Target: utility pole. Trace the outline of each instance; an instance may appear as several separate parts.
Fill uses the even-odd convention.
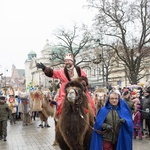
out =
[[[8,72],[8,70],[5,70],[5,88],[4,86],[5,95],[7,95],[7,83],[6,85],[7,81],[6,72]]]
[[[99,70],[98,65],[100,64],[101,60],[101,55],[97,55],[99,56],[95,56],[97,57],[91,61],[95,64],[96,64],[96,72],[97,82],[99,82],[99,76],[98,78],[99,74]]]
[[[105,84],[105,80],[104,75],[105,75],[104,64],[105,60],[104,59],[104,50],[100,43],[100,39],[98,39],[96,40],[101,48],[101,56],[102,70],[102,83],[103,87]]]

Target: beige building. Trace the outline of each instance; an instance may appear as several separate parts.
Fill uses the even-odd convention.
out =
[[[54,62],[51,61],[52,48],[49,44],[47,40],[45,45],[41,51],[41,57],[37,58],[37,57],[36,53],[32,51],[28,54],[28,58],[25,62],[25,75],[26,87],[28,91],[30,86],[31,88],[33,85],[36,89],[36,87],[40,87],[47,88],[51,86],[54,80],[52,78],[46,77],[41,69],[37,69],[36,66],[36,62],[42,62],[44,65],[53,67]],[[102,75],[105,73],[106,69],[102,61],[99,61],[99,57],[98,59],[94,56],[100,56],[102,52],[103,51],[99,50],[99,53],[89,50],[89,52],[84,52],[76,57],[77,62],[86,57],[88,61],[80,64],[80,67],[82,67],[86,73],[88,77],[89,81],[89,85],[93,88],[93,87],[100,86],[104,85],[106,88],[107,83],[105,81],[105,77]],[[111,72],[109,76],[109,81],[107,82],[113,86],[118,85],[121,87],[128,86],[129,84],[128,80],[125,73],[125,68],[120,62],[116,63],[112,58],[112,61],[110,65]],[[150,58],[149,56],[144,59],[145,63],[145,70],[142,71],[143,74],[146,73],[146,76],[140,80],[140,83],[145,83],[149,81],[150,73],[150,69],[148,65],[148,61]],[[108,60],[108,56],[104,55],[106,54],[104,52],[103,57]],[[55,80],[56,84],[59,80]]]

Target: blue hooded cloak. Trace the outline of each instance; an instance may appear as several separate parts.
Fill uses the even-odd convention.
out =
[[[126,122],[121,125],[120,130],[118,136],[116,148],[116,150],[132,150],[132,143],[133,127],[133,123],[131,113],[129,108],[126,102],[121,99],[119,99],[119,102],[117,108],[116,106],[116,110],[118,113],[119,117],[126,120]],[[106,105],[100,109],[96,117],[96,120],[94,125],[94,129],[101,130],[102,130],[102,125],[104,121],[107,116],[107,115],[112,108],[112,107],[107,99]],[[97,133],[98,132],[93,131],[92,134],[90,145],[90,150],[102,150],[102,141],[103,139],[102,135]]]

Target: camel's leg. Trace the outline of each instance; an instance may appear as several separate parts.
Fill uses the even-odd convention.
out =
[[[55,139],[53,143],[53,147],[54,145],[58,145],[56,138],[56,128],[57,122],[54,117],[55,129]]]

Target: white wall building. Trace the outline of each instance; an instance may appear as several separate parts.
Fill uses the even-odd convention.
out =
[[[26,83],[26,87],[33,85],[35,87],[41,86],[46,88],[51,86],[52,81],[54,81],[53,79],[46,76],[45,75],[41,69],[37,69],[36,66],[36,62],[42,62],[45,66],[49,66],[53,67],[53,63],[51,59],[52,55],[52,47],[49,45],[48,40],[47,40],[45,45],[41,51],[41,57],[37,58],[36,53],[32,51],[28,54],[28,58],[25,62],[25,73]],[[82,63],[81,62],[80,67],[84,69],[84,70],[87,74],[89,82],[92,88],[93,87],[102,85],[104,82],[103,73],[103,69],[105,69],[101,61],[97,63],[93,63],[93,60],[96,60],[94,56],[97,56],[101,54],[101,52],[99,49],[99,54],[96,53],[91,50],[84,52],[76,57],[76,60],[77,62],[81,60],[81,59],[85,59],[86,56],[88,61],[89,62]],[[114,63],[114,61],[111,65],[112,69],[112,71],[110,75],[109,76],[109,83],[112,85],[119,85],[122,87],[129,85],[129,83],[127,77],[125,76],[125,72],[123,67],[118,64],[120,63]],[[146,68],[147,76],[146,76],[139,82],[145,83],[149,81],[150,74],[150,70],[148,66]],[[148,63],[148,61],[144,61],[146,62],[147,65]],[[55,81],[58,82],[58,80]],[[121,81],[121,85],[120,83]]]
[[[50,83],[48,81],[51,79],[47,77],[46,77],[41,69],[37,69],[36,64],[37,63],[41,62],[46,66],[51,66],[51,63],[49,59],[51,57],[49,56],[51,53],[51,47],[48,42],[48,40],[47,40],[45,45],[41,52],[41,57],[39,58],[38,59],[36,53],[32,51],[28,54],[28,58],[25,62],[25,72],[26,82],[26,86],[27,88],[31,86],[37,87],[40,86],[47,88],[46,87],[50,86]]]

